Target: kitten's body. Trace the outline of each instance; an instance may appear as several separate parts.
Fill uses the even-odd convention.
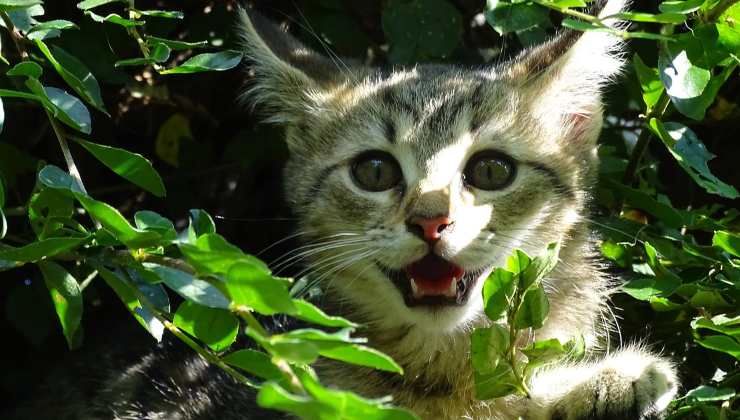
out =
[[[675,394],[677,383],[671,364],[637,347],[600,352],[599,345],[607,343],[610,318],[606,302],[611,287],[595,256],[585,214],[597,170],[596,141],[601,125],[600,87],[621,68],[617,40],[603,32],[567,33],[506,63],[475,69],[431,65],[385,70],[357,66],[345,67],[316,55],[276,28],[242,13],[244,41],[257,78],[248,96],[267,106],[271,120],[285,125],[291,157],[286,170],[286,194],[300,222],[300,235],[307,244],[302,254],[325,287],[324,309],[364,324],[371,345],[388,354],[404,367],[404,377],[323,361],[317,367],[323,381],[368,396],[392,395],[398,404],[410,408],[425,419],[609,419],[640,419],[659,414]],[[517,246],[534,255],[556,240],[562,244],[559,264],[545,282],[551,309],[545,326],[529,339],[585,337],[589,350],[588,361],[541,370],[530,384],[532,398],[509,397],[490,401],[475,400],[469,353],[469,331],[486,323],[481,300],[482,279]],[[198,376],[170,375],[154,393],[173,403],[156,411],[133,400],[112,407],[127,407],[116,418],[270,418],[251,409],[235,411],[217,391],[219,381],[230,391],[228,400],[248,401],[251,397],[192,358]],[[408,284],[395,285],[393,273],[409,273],[409,267],[430,255],[471,274],[465,285],[467,297],[447,306],[427,305],[424,295],[409,297]],[[516,165],[516,175],[510,183],[488,191],[470,186],[463,175],[474,157],[492,150]],[[393,159],[402,179],[390,189],[367,191],[356,178],[358,159],[369,151],[382,152],[383,159]],[[433,241],[419,235],[418,222],[442,217],[446,220]],[[604,14],[617,12],[624,6],[617,1],[607,4]],[[199,390],[197,405],[179,387]],[[381,172],[370,172],[380,180]]]

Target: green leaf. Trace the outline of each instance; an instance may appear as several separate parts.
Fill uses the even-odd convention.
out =
[[[637,54],[634,54],[632,62],[638,78],[641,87],[643,99],[648,109],[652,108],[658,101],[664,89],[662,82],[661,82],[658,70],[648,67]]]
[[[510,344],[509,330],[498,324],[494,324],[490,327],[484,328],[476,328],[471,335],[471,363],[475,373],[488,374],[495,372],[499,364],[505,356],[505,353]]]
[[[319,354],[324,357],[356,365],[368,367],[375,369],[394,373],[403,374],[403,369],[390,357],[376,350],[369,347],[357,344],[351,344],[347,345],[341,345],[324,348],[319,347]]]
[[[532,262],[531,258],[523,251],[519,249],[515,249],[511,255],[507,258],[506,265],[506,269],[516,275],[518,275],[522,273],[529,267]]]
[[[70,29],[79,29],[77,25],[72,22],[65,20],[59,19],[40,23],[33,26],[27,33],[27,38],[30,40],[39,40],[53,38],[59,36],[60,31]]]
[[[47,165],[38,172],[38,179],[39,183],[50,188],[58,189],[68,193],[82,193],[82,192],[78,185],[68,173],[53,165]]]
[[[223,357],[222,361],[230,365],[241,369],[251,374],[267,380],[272,380],[279,381],[282,377],[282,373],[271,361],[270,357],[266,353],[249,349],[245,349],[230,353]]]
[[[561,24],[564,27],[580,31],[606,32],[610,33],[614,31],[613,29],[606,27],[600,26],[579,20],[568,18],[564,18]]]
[[[179,247],[181,251],[192,265],[201,273],[214,274],[225,274],[229,272],[232,265],[238,262],[245,262],[255,267],[260,269],[265,273],[269,274],[269,270],[263,262],[253,256],[245,254],[237,247],[227,242],[224,238],[217,234],[212,233],[202,235],[196,240],[194,244],[180,243]]]
[[[486,280],[483,287],[483,292],[484,311],[490,320],[497,321],[503,317],[514,294],[516,288],[515,277],[513,273],[502,268],[496,268],[490,276]]]
[[[628,281],[622,288],[624,292],[636,299],[644,301],[650,301],[653,297],[658,296],[666,297],[675,292],[675,291],[681,283],[676,281],[674,277],[668,276],[662,276],[658,278],[644,277]]]
[[[666,52],[659,55],[658,65],[660,70],[660,77],[663,83],[666,88],[666,92],[673,98],[682,99],[688,99],[700,96],[708,84],[711,78],[711,72],[704,68],[695,65],[690,61],[686,50],[677,47],[672,49],[667,49]]]
[[[740,360],[740,344],[735,340],[727,336],[721,335],[710,335],[703,337],[698,337],[695,341],[700,345],[706,348],[728,354]]]
[[[518,389],[517,380],[510,365],[506,363],[500,363],[493,372],[485,373],[474,371],[474,388],[475,398],[479,400],[485,400],[503,397],[516,393]]]
[[[116,62],[114,66],[116,67],[148,65],[158,63],[162,63],[168,60],[170,56],[171,50],[166,44],[158,43],[152,46],[152,50],[149,57],[145,57],[121,60]]]
[[[730,254],[736,257],[740,258],[740,237],[736,234],[726,231],[716,231],[713,236],[712,241],[712,245],[719,247]]]
[[[390,46],[389,59],[393,62],[411,62],[420,59],[448,57],[460,43],[463,32],[463,20],[459,11],[447,1],[441,0],[395,0],[388,3],[382,13],[382,27]]]
[[[42,76],[43,70],[41,66],[36,63],[32,61],[22,61],[9,70],[6,74],[9,76],[23,76],[27,77],[38,78]]]
[[[218,288],[203,280],[198,279],[191,275],[183,271],[169,267],[152,263],[143,263],[144,267],[148,270],[155,273],[169,288],[173,290],[185,299],[210,308],[221,309],[228,309],[230,302]]]
[[[223,71],[231,69],[237,66],[241,61],[243,57],[243,53],[236,51],[223,51],[216,53],[206,53],[197,55],[185,61],[184,63],[177,67],[161,71],[160,74],[186,74],[210,71]]]
[[[292,302],[297,311],[290,313],[292,317],[300,319],[307,322],[327,327],[346,328],[355,328],[359,325],[341,317],[328,315],[320,309],[307,301],[300,299],[293,299]]]
[[[490,0],[487,7],[488,11],[485,14],[487,22],[500,34],[506,34],[512,32],[526,30],[549,22],[548,9],[532,3],[520,2],[511,3],[503,0]]]
[[[240,261],[231,265],[226,278],[225,287],[232,300],[234,305],[250,308],[263,315],[273,315],[277,313],[293,314],[297,312],[285,282],[275,279],[261,266],[255,265],[246,261]]]
[[[0,249],[0,260],[22,262],[22,263],[35,262],[66,252],[73,250],[81,246],[90,239],[86,237],[80,238],[50,238],[33,242],[20,248],[4,248]]]
[[[88,10],[89,11],[85,11],[85,15],[89,16],[93,21],[100,23],[106,22],[129,28],[144,25],[145,23],[144,21],[140,21],[128,19],[122,17],[116,13],[112,13],[105,16],[100,16],[95,13]]]
[[[106,203],[95,200],[86,195],[76,194],[77,199],[92,217],[96,220],[112,234],[115,238],[123,243],[130,248],[144,248],[156,245],[161,241],[161,237],[158,233],[151,231],[145,231],[134,228],[120,213],[118,210]]]
[[[147,309],[145,309],[134,291],[134,286],[127,281],[120,272],[113,272],[97,264],[95,268],[104,280],[113,290],[139,324],[147,330],[155,339],[158,343],[162,340],[164,329],[164,324],[158,319]]]
[[[622,12],[609,16],[621,20],[627,20],[637,22],[645,22],[677,24],[682,23],[686,20],[686,15],[679,13],[666,13],[654,14],[638,12]]]
[[[54,46],[53,53],[42,40],[37,39],[35,43],[63,79],[76,92],[88,103],[103,113],[107,115],[105,107],[97,80],[87,67],[77,58],[58,47]]]
[[[46,261],[38,263],[48,289],[63,331],[65,337],[70,348],[75,348],[79,346],[80,342],[79,329],[83,311],[83,304],[81,291],[77,282],[64,268],[54,262]]]
[[[717,388],[705,385],[702,385],[693,389],[686,393],[685,398],[692,403],[699,402],[726,401],[735,396],[736,392],[731,388]]]
[[[673,228],[681,228],[684,224],[683,216],[678,211],[668,204],[658,201],[649,195],[642,191],[628,187],[613,180],[607,179],[606,183],[626,199],[631,206],[645,211],[667,226]]]
[[[536,341],[521,349],[522,353],[526,355],[528,359],[527,366],[527,370],[530,371],[536,368],[558,361],[567,355],[567,349],[562,345],[558,339],[552,339]]]
[[[139,10],[136,12],[144,16],[164,18],[173,19],[184,19],[184,13],[177,11],[155,10]]]
[[[534,258],[524,270],[521,274],[520,279],[520,287],[525,290],[538,286],[544,277],[548,275],[555,267],[559,260],[559,255],[560,247],[559,243],[550,243],[547,247],[545,253]]]
[[[107,4],[118,2],[125,3],[125,0],[86,0],[78,3],[76,8],[83,10],[87,10]]]
[[[188,239],[190,243],[195,243],[198,238],[199,237],[206,234],[212,234],[216,233],[216,227],[212,218],[205,210],[199,209],[190,209],[189,214]]]
[[[705,0],[672,0],[661,2],[658,6],[660,11],[666,13],[681,13],[686,14],[691,13],[697,10],[704,4]]]
[[[210,308],[188,301],[184,301],[179,307],[174,316],[173,321],[175,325],[197,338],[207,345],[215,351],[221,351],[227,349],[236,339],[239,327],[239,320],[227,310]]]
[[[87,134],[91,133],[91,118],[88,110],[81,101],[77,98],[60,89],[52,87],[44,87],[36,79],[28,79],[25,84],[37,97],[44,98],[41,102],[55,117],[66,125],[80,132]]]
[[[5,12],[21,9],[27,8],[35,5],[39,5],[43,3],[43,0],[0,0],[0,11]]]
[[[173,241],[178,237],[173,223],[168,219],[163,217],[157,213],[152,211],[145,210],[137,212],[134,216],[135,223],[138,229],[153,231],[159,233],[165,241]]]
[[[206,47],[209,45],[208,41],[189,42],[178,40],[174,40],[156,37],[147,35],[146,38],[147,45],[154,46],[158,44],[163,44],[170,48],[173,51],[178,51],[187,50]]]
[[[158,197],[164,197],[167,193],[162,179],[149,161],[141,155],[122,149],[110,146],[102,145],[91,142],[78,138],[73,138],[76,142],[82,146],[102,163],[117,174]]]
[[[527,290],[523,298],[522,303],[517,312],[514,321],[515,328],[520,329],[531,328],[538,329],[542,327],[549,313],[549,302],[545,292],[544,287],[541,283],[538,287]]]
[[[662,123],[659,119],[652,118],[649,123],[650,128],[662,141],[679,164],[692,178],[696,183],[704,188],[707,192],[729,198],[736,198],[740,196],[734,187],[723,182],[711,173],[707,164],[711,160],[716,156],[707,150],[705,146],[692,130],[682,124],[673,122]]]

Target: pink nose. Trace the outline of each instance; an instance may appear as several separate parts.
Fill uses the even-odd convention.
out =
[[[439,240],[441,237],[441,233],[453,222],[448,216],[439,216],[441,217],[427,218],[416,217],[409,220],[408,224],[411,231],[426,241],[430,242]]]

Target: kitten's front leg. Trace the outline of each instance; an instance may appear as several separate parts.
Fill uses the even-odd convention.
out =
[[[628,420],[658,419],[676,393],[678,383],[674,367],[667,361],[641,349],[629,348],[611,354],[599,362],[554,368],[538,374],[532,381],[532,405],[527,418],[533,420]]]

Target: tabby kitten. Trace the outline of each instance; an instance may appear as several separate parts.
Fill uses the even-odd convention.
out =
[[[508,62],[473,69],[459,66],[425,65],[384,69],[350,65],[321,56],[260,18],[242,11],[243,38],[256,80],[247,97],[267,108],[270,121],[284,124],[291,157],[285,171],[286,195],[300,221],[302,237],[311,245],[306,255],[326,288],[326,308],[363,324],[371,345],[389,354],[406,369],[404,377],[327,362],[320,367],[322,377],[332,384],[370,396],[394,395],[395,401],[427,419],[488,418],[503,419],[640,419],[658,416],[675,394],[678,382],[671,363],[637,346],[599,354],[595,351],[606,334],[604,323],[609,283],[594,255],[590,229],[584,217],[597,169],[596,141],[602,125],[601,88],[622,68],[619,39],[603,32],[566,32]],[[517,247],[535,256],[554,240],[562,243],[560,263],[546,281],[551,308],[546,325],[536,333],[536,339],[585,337],[592,354],[588,362],[559,366],[538,373],[531,385],[532,399],[514,397],[484,402],[474,400],[468,336],[472,328],[486,324],[481,297],[482,280]],[[623,0],[613,0],[602,6],[601,17],[623,9]]]
[[[657,418],[677,392],[677,379],[671,363],[637,346],[602,352],[598,346],[609,335],[604,323],[610,286],[595,255],[588,223],[584,217],[597,170],[596,142],[602,123],[601,89],[621,68],[619,40],[603,32],[567,32],[504,63],[476,68],[441,65],[423,65],[385,69],[343,64],[316,54],[266,21],[241,10],[240,19],[245,47],[255,78],[247,97],[266,108],[270,120],[284,125],[291,156],[285,171],[285,192],[300,222],[300,233],[314,278],[323,279],[325,310],[362,323],[371,345],[392,356],[406,371],[402,376],[325,361],[317,368],[324,382],[371,397],[389,395],[424,419],[638,419]],[[274,419],[278,413],[259,411],[250,392],[192,353],[165,342],[160,349],[123,369],[114,369],[116,344],[96,356],[94,365],[81,364],[77,375],[64,377],[72,383],[53,382],[56,388],[28,412],[14,418],[93,420],[124,419]],[[536,332],[536,339],[585,337],[590,353],[587,361],[552,367],[538,373],[530,385],[532,399],[513,397],[481,402],[474,399],[469,343],[470,330],[488,323],[482,311],[482,280],[517,247],[534,256],[555,240],[561,243],[560,262],[546,282],[551,308],[546,325]],[[611,0],[601,11],[602,17],[622,10],[624,0]]]

